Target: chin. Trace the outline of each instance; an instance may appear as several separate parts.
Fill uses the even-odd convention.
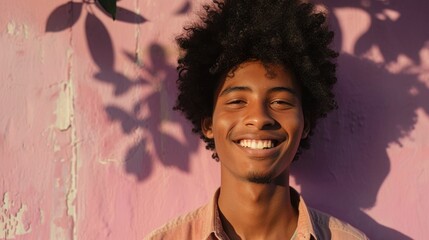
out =
[[[273,182],[274,176],[273,172],[266,173],[250,172],[246,178],[249,182],[260,184],[269,184]]]

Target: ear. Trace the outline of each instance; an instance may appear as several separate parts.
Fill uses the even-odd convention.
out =
[[[305,139],[307,138],[310,131],[310,124],[308,120],[306,119],[304,119],[304,127],[303,132],[301,138],[301,139]]]
[[[203,119],[202,118],[201,124],[202,134],[203,132],[204,136],[210,139],[213,139],[212,123],[212,119],[211,117],[207,117]]]

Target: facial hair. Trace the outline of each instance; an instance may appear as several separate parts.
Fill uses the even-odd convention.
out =
[[[246,179],[250,182],[260,184],[270,184],[273,180],[273,174],[271,173],[264,173],[253,172],[249,173]]]

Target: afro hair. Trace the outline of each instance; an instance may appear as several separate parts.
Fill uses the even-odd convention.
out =
[[[332,88],[336,81],[336,66],[334,61],[338,54],[329,47],[334,35],[328,28],[325,14],[315,11],[315,4],[294,0],[214,0],[209,4],[203,5],[204,10],[199,19],[184,28],[184,32],[175,39],[182,53],[178,60],[178,77],[177,81],[179,92],[174,110],[180,110],[193,125],[193,132],[197,133],[206,143],[206,149],[215,150],[214,140],[205,137],[202,132],[201,123],[202,119],[212,116],[214,108],[215,92],[224,77],[242,63],[251,60],[258,60],[265,65],[276,64],[282,65],[292,72],[301,88],[304,119],[309,126],[311,135],[319,118],[325,117],[327,113],[337,107]],[[310,146],[309,137],[301,140],[296,160],[302,149],[306,149]],[[217,154],[213,153],[213,158],[217,159]]]

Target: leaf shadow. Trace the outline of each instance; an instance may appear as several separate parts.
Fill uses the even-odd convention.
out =
[[[98,69],[94,76],[95,80],[112,86],[114,96],[119,96],[128,93],[131,89],[143,85],[147,88],[153,88],[152,93],[143,97],[134,103],[132,112],[113,105],[105,105],[105,111],[111,122],[120,122],[123,134],[132,135],[136,131],[145,132],[144,136],[128,149],[124,164],[124,170],[135,177],[139,181],[143,181],[150,175],[155,159],[159,159],[160,163],[166,166],[174,167],[184,171],[189,171],[189,158],[198,146],[198,141],[184,133],[186,140],[180,139],[180,134],[172,133],[171,127],[165,125],[170,124],[183,129],[186,125],[177,113],[171,113],[174,103],[176,70],[168,63],[164,48],[155,42],[149,48],[149,63],[144,66],[140,66],[142,71],[147,73],[150,78],[131,79],[118,72],[115,68],[115,57],[113,43],[107,28],[94,14],[88,13],[85,22],[85,31],[90,54]],[[127,10],[119,8],[118,19],[134,23],[142,23],[146,20]],[[171,152],[171,146],[178,146],[184,150]],[[147,109],[149,113],[142,117],[140,109]],[[134,63],[133,55],[129,53],[124,54]]]
[[[68,2],[61,5],[52,11],[47,20],[45,30],[47,32],[59,32],[71,27],[77,22],[82,12],[82,8],[83,4],[80,2]],[[66,19],[65,16],[69,16]]]
[[[363,58],[342,53],[338,60],[338,82],[335,90],[340,108],[320,123],[312,140],[312,149],[303,153],[301,159],[292,166],[292,174],[301,188],[301,192],[312,206],[345,220],[361,229],[372,239],[390,239],[407,240],[412,238],[388,226],[366,214],[363,210],[375,206],[379,190],[391,170],[391,161],[385,150],[392,144],[401,144],[401,139],[408,136],[417,122],[417,110],[421,109],[429,114],[429,89],[415,74],[405,73],[391,73],[381,66]],[[429,7],[429,3],[421,3],[411,8],[392,0],[392,7],[404,17],[399,23],[384,22],[382,27],[379,23],[374,23],[370,28],[358,41],[356,52],[358,56],[375,44],[380,47],[386,61],[394,61],[399,54],[404,54],[418,62],[417,56],[424,43],[429,39],[429,33],[419,33],[409,36],[410,20],[412,10],[425,9]],[[329,2],[328,9],[343,7],[362,7],[356,2],[352,3],[338,0]],[[332,15],[331,23],[336,33],[336,46],[340,46],[343,40],[337,19]],[[369,15],[376,16],[382,6],[365,8]],[[402,38],[410,38],[410,45],[399,48],[391,47],[402,42]],[[397,38],[385,39],[384,32],[393,30]],[[385,44],[390,41],[394,43]]]
[[[185,172],[189,171],[189,161],[190,155],[196,151],[199,145],[199,141],[195,136],[191,136],[191,131],[178,113],[171,111],[173,106],[176,93],[175,83],[176,73],[175,68],[168,63],[165,51],[162,46],[157,43],[152,43],[149,47],[149,62],[141,69],[149,75],[147,80],[139,79],[152,87],[153,91],[134,103],[131,111],[127,111],[115,106],[106,106],[105,110],[112,122],[120,122],[122,129],[125,134],[131,134],[137,130],[145,132],[145,137],[141,139],[128,150],[124,168],[126,172],[135,176],[138,181],[143,181],[150,175],[154,159],[159,159],[160,163],[167,167],[173,167]],[[126,83],[123,80],[115,89],[122,89]],[[126,56],[133,60],[133,54],[125,52]],[[143,117],[141,112],[144,108],[147,112]],[[174,130],[168,124],[176,126]],[[172,131],[180,131],[179,135]],[[179,136],[183,133],[184,139]]]

